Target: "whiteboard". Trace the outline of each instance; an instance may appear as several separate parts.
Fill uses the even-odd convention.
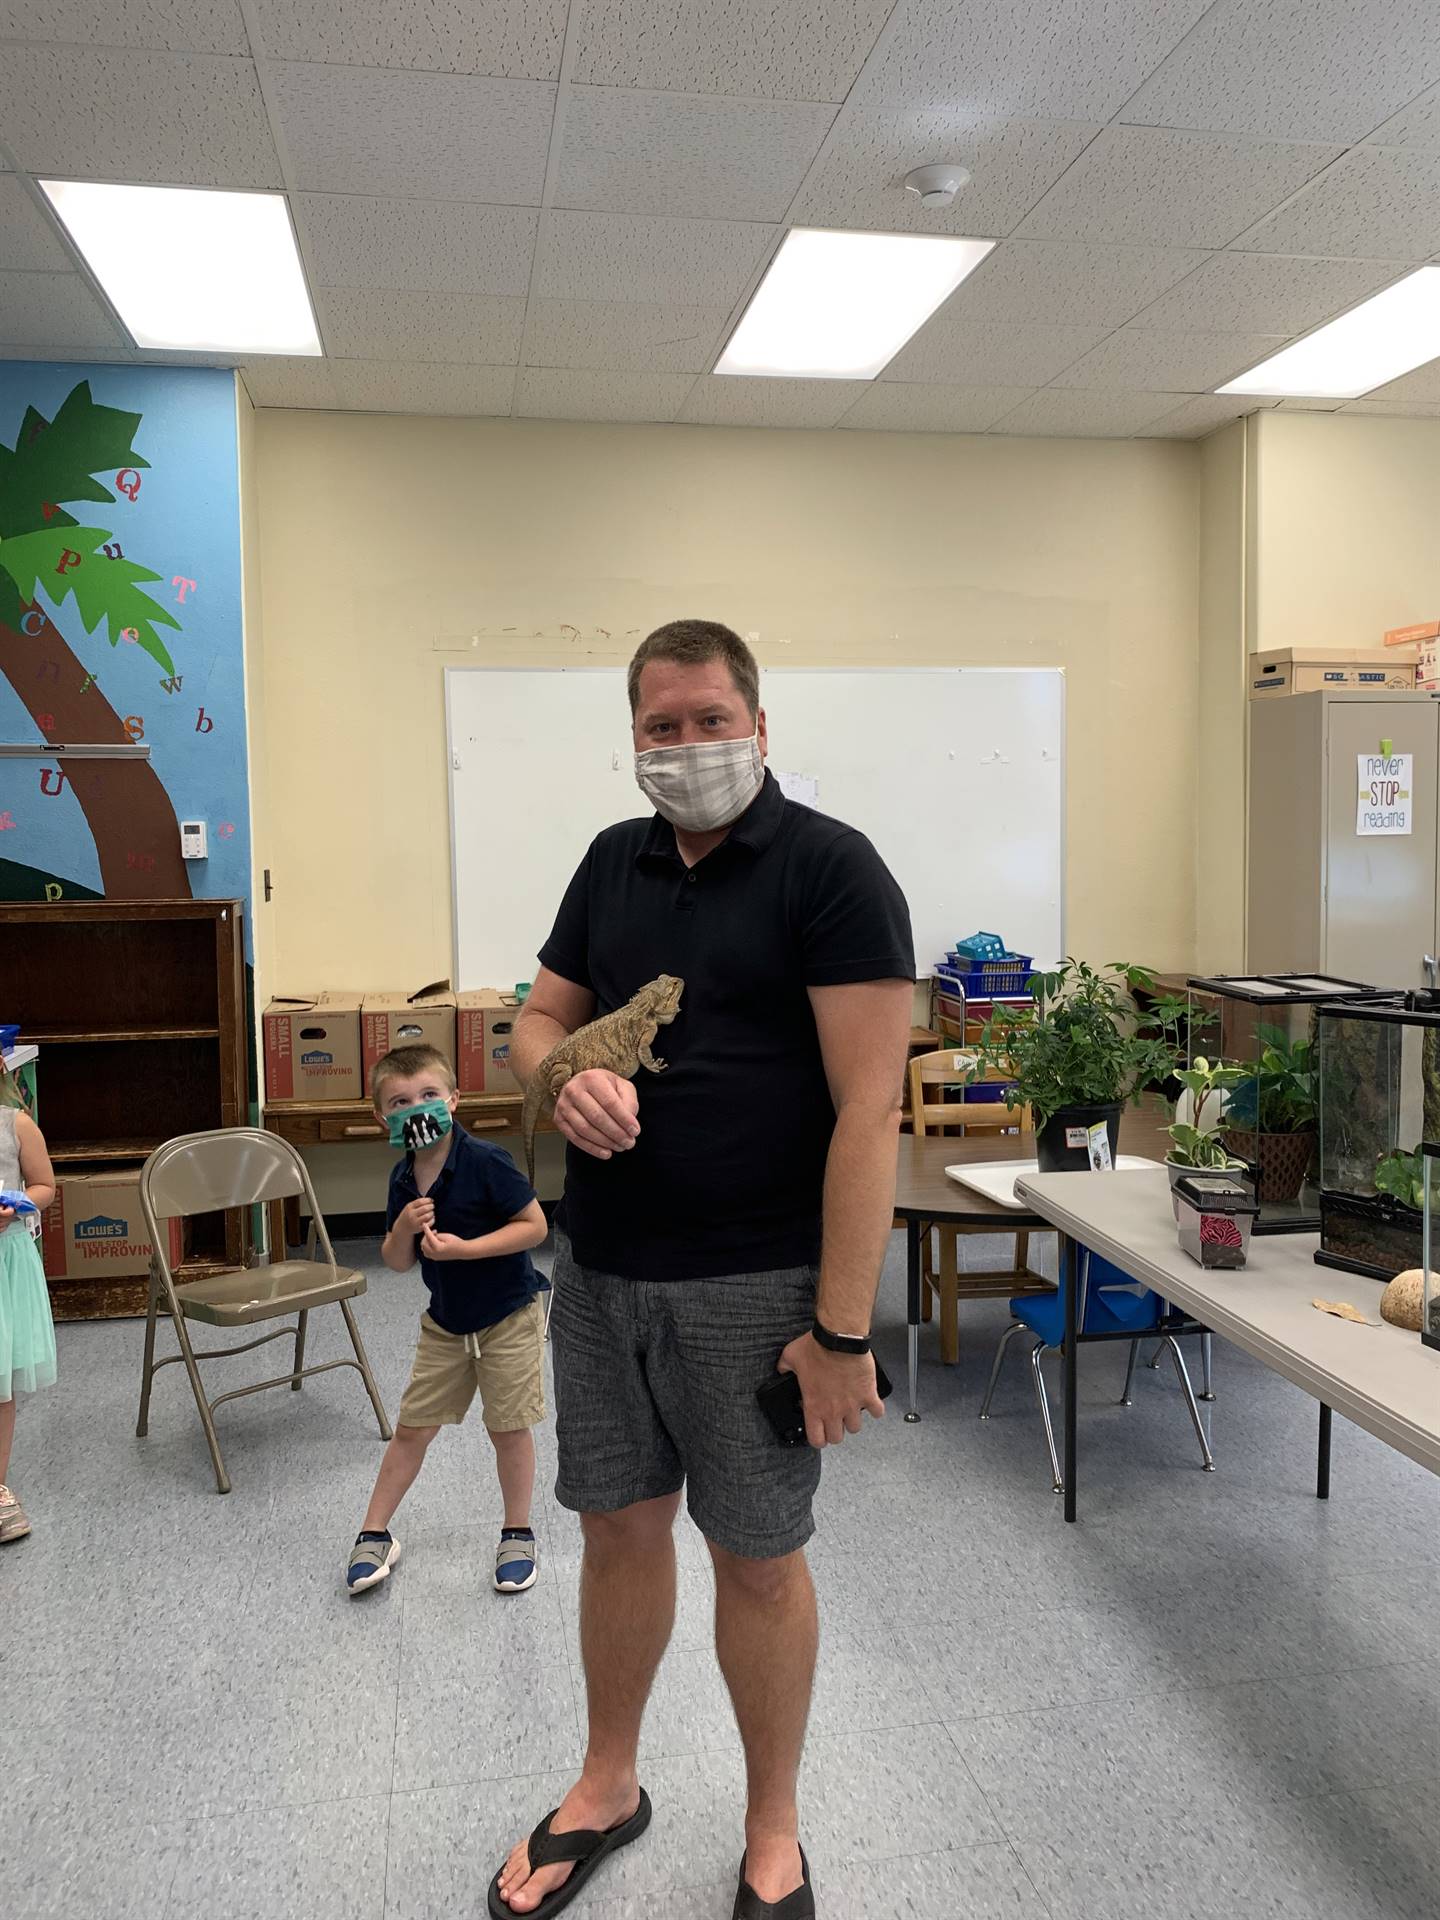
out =
[[[921,975],[959,938],[983,928],[1048,965],[1064,952],[1064,675],[1057,669],[863,669],[766,669],[761,680],[772,771],[813,781],[818,808],[865,832],[894,873],[909,902]],[[651,812],[635,784],[624,669],[495,669],[464,667],[445,671],[452,840],[454,975],[456,987],[509,986],[531,978],[563,893],[590,841],[603,827]]]

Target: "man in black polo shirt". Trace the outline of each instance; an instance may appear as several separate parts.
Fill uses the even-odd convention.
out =
[[[915,969],[907,910],[895,882],[864,835],[786,799],[763,765],[767,741],[754,657],[735,633],[716,623],[683,620],[649,636],[628,675],[639,782],[658,813],[608,829],[593,842],[566,894],[512,1044],[512,1065],[523,1080],[560,1039],[665,971],[685,981],[679,1017],[655,1041],[666,1070],[630,1081],[601,1069],[580,1073],[562,1090],[554,1117],[569,1146],[552,1326],[560,1461],[557,1498],[584,1516],[581,1639],[588,1686],[589,1739],[583,1775],[559,1808],[515,1849],[490,1890],[491,1913],[548,1914],[614,1849],[639,1836],[650,1815],[635,1769],[641,1714],[673,1623],[676,1573],[672,1531],[682,1487],[716,1564],[716,1645],[745,1747],[749,1792],[736,1916],[801,1920],[815,1911],[798,1835],[795,1791],[816,1652],[815,1597],[804,1555],[822,1450],[882,1412],[867,1334],[893,1208],[896,1133]],[[779,1368],[799,1378],[810,1447],[781,1448],[754,1397]]]

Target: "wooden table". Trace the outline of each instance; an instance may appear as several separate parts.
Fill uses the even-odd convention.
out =
[[[953,1180],[944,1171],[947,1165],[1035,1160],[1034,1135],[988,1133],[968,1136],[900,1136],[894,1213],[907,1224],[908,1423],[918,1422],[919,1330],[922,1316],[921,1279],[922,1223],[960,1223],[974,1231],[989,1229],[997,1233],[1050,1229],[1052,1223],[1037,1212],[1004,1206]],[[1168,1109],[1160,1098],[1147,1096],[1141,1107],[1127,1109],[1121,1121],[1120,1149],[1127,1154],[1164,1159]]]
[[[1244,1270],[1205,1270],[1178,1246],[1166,1176],[1158,1171],[1106,1175],[1086,1173],[1024,1176],[1021,1188],[1029,1208],[1061,1235],[1062,1272],[1068,1270],[1064,1356],[1065,1408],[1065,1519],[1076,1519],[1077,1435],[1076,1334],[1082,1308],[1077,1299],[1078,1249],[1089,1248],[1320,1400],[1317,1498],[1329,1497],[1331,1409],[1433,1472],[1440,1473],[1440,1354],[1379,1318],[1380,1285],[1357,1275],[1346,1291],[1373,1325],[1358,1326],[1313,1309],[1313,1298],[1335,1296],[1334,1277],[1315,1266],[1317,1235],[1287,1234],[1252,1238]]]

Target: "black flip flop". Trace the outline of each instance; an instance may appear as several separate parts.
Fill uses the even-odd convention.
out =
[[[493,1920],[548,1920],[568,1906],[607,1856],[639,1838],[651,1822],[652,1806],[648,1796],[642,1787],[636,1812],[631,1817],[604,1831],[582,1829],[553,1834],[550,1827],[558,1809],[550,1811],[533,1830],[528,1841],[528,1857],[532,1872],[542,1867],[573,1862],[574,1869],[564,1883],[542,1899],[539,1905],[522,1914],[505,1901],[499,1891],[500,1873],[491,1881],[488,1897],[488,1911]]]
[[[745,1860],[742,1855],[739,1884],[731,1920],[815,1920],[816,1909],[808,1862],[802,1847],[801,1854],[803,1884],[773,1904],[762,1900],[745,1879]]]

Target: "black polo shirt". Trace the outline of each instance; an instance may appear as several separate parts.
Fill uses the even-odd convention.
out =
[[[539,961],[549,970],[596,993],[598,1013],[612,1012],[663,971],[685,980],[680,1014],[653,1042],[664,1073],[637,1072],[641,1133],[634,1148],[603,1162],[570,1146],[562,1220],[579,1264],[638,1280],[703,1278],[812,1264],[819,1255],[823,1176],[834,1116],[807,987],[915,976],[908,908],[900,889],[869,841],[854,829],[785,798],[768,772],[761,793],[717,848],[688,870],[678,852],[673,827],[659,816],[620,823],[597,836],[569,887]]]
[[[435,1230],[471,1240],[498,1230],[523,1211],[535,1197],[532,1187],[504,1151],[453,1126],[448,1156],[427,1196],[435,1203]],[[430,1316],[442,1330],[460,1336],[496,1325],[534,1298],[538,1285],[529,1253],[522,1252],[488,1259],[437,1262],[421,1256],[422,1275],[430,1294]],[[406,1204],[418,1196],[412,1153],[407,1153],[391,1172],[386,1222],[387,1233]]]

